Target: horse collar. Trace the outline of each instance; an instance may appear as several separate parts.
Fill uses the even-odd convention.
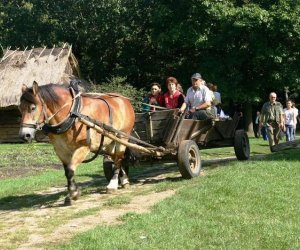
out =
[[[58,124],[53,126],[47,123],[42,127],[43,132],[47,134],[50,133],[56,134],[60,134],[64,133],[71,128],[71,127],[75,121],[76,118],[77,117],[72,114],[79,112],[81,105],[81,98],[79,94],[79,90],[78,88],[74,88],[72,87],[74,86],[70,85],[69,89],[74,99],[70,113],[66,119],[62,122]]]

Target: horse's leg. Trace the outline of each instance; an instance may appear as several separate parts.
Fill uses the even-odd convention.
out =
[[[129,187],[129,180],[126,171],[123,169],[122,164],[122,159],[119,158],[114,161],[115,163],[115,165],[114,174],[107,187],[107,191],[110,192],[116,191],[118,188],[118,181],[120,177],[120,181],[123,188],[125,188]]]
[[[113,192],[117,190],[118,188],[118,183],[119,175],[121,167],[121,163],[122,159],[117,157],[113,157],[113,160],[115,164],[115,167],[113,176],[110,181],[107,187],[107,192]]]
[[[124,152],[122,153],[121,162],[120,181],[123,188],[128,188],[130,183],[129,184],[129,179],[126,171],[125,170],[129,171],[128,170],[128,156],[130,152],[129,153],[128,149],[126,153],[126,147],[122,146],[124,145],[119,145],[118,149],[120,152]],[[127,162],[124,162],[125,161]]]
[[[74,177],[75,176],[75,172],[71,165],[69,164],[63,164],[65,172],[65,175],[67,179],[68,192],[69,192],[68,196],[65,199],[64,205],[72,205],[72,200],[77,200],[81,194]]]
[[[120,176],[120,180],[121,184],[124,188],[128,186],[129,184],[129,182],[127,174],[122,167],[122,163],[125,157],[125,152],[126,148],[125,146],[118,143],[114,143],[113,145],[114,147],[112,151],[115,153],[111,154],[112,161],[113,159],[115,166],[114,174],[107,187],[107,192],[116,191],[118,188],[118,180]]]
[[[108,193],[116,191],[118,188],[118,179],[120,170],[119,168],[115,168],[113,176],[110,181],[108,185],[107,186],[107,191]]]
[[[124,167],[121,167],[120,176],[120,178],[121,184],[123,188],[128,188],[130,183],[129,184],[129,180],[126,172],[123,168]]]
[[[82,147],[77,149],[72,153],[71,153],[70,157],[66,157],[63,161],[64,162],[69,162],[68,164],[64,163],[63,166],[64,164],[65,175],[67,179],[68,192],[69,192],[67,197],[65,199],[65,205],[70,205],[72,204],[72,200],[77,200],[79,197],[81,193],[79,188],[75,180],[75,172],[78,165],[84,160],[86,156],[89,152],[89,149],[86,147]]]

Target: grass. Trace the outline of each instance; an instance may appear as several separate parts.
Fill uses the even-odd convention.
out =
[[[23,229],[22,229],[15,231],[11,232],[7,235],[5,236],[9,239],[9,243],[1,245],[1,248],[4,249],[8,250],[9,249],[16,249],[20,243],[25,242],[27,242],[26,241],[28,237],[28,231]]]
[[[30,167],[43,164],[43,165],[56,164],[60,164],[60,163],[54,152],[52,145],[43,143],[32,143],[30,144],[0,144],[0,149],[1,147],[0,153],[1,159],[0,164],[0,168],[15,166],[18,167]],[[13,158],[13,163],[12,161]]]
[[[0,174],[10,170],[8,177],[0,179],[0,209],[5,210],[10,209],[17,206],[23,209],[30,208],[33,206],[42,204],[46,205],[54,202],[66,195],[66,189],[60,192],[52,194],[38,194],[37,191],[42,191],[51,187],[65,187],[66,181],[62,165],[55,154],[52,145],[40,143],[38,144],[0,144]],[[100,178],[100,173],[102,176],[102,157],[88,164],[83,164],[76,170],[76,182],[83,187],[86,183],[90,186],[84,189],[83,194],[87,193],[92,188],[101,184],[105,183],[104,178]],[[11,157],[9,161],[7,157]]]
[[[124,224],[120,226],[99,226],[94,229],[76,236],[67,244],[60,245],[60,249],[96,249],[100,246],[104,249],[300,249],[300,224],[299,215],[300,209],[299,180],[300,174],[299,165],[295,156],[300,154],[299,149],[287,151],[281,154],[272,154],[263,160],[243,162],[232,162],[220,168],[206,168],[206,176],[176,183],[178,190],[175,196],[165,200],[154,207],[151,213],[141,215],[130,213],[122,217]]]
[[[129,204],[131,200],[132,196],[133,195],[125,194],[121,195],[123,196],[117,196],[110,199],[106,201],[103,205],[106,207],[118,207],[125,204]]]
[[[299,188],[299,149],[285,151],[278,153],[270,154],[268,144],[261,139],[251,138],[251,155],[258,155],[269,154],[261,159],[241,162],[231,161],[221,164],[205,165],[203,176],[189,180],[183,180],[179,178],[176,166],[163,167],[157,165],[130,169],[130,176],[134,181],[138,181],[138,176],[151,174],[155,175],[158,170],[168,172],[169,178],[156,183],[145,189],[136,189],[133,193],[120,196],[107,197],[102,205],[87,209],[63,218],[63,211],[47,221],[49,231],[73,218],[78,218],[95,214],[103,208],[117,208],[121,205],[129,203],[133,195],[143,195],[153,191],[158,192],[170,189],[178,190],[175,195],[159,203],[147,214],[138,214],[130,212],[121,217],[123,225],[113,226],[101,225],[94,229],[78,235],[65,244],[54,244],[43,246],[50,249],[194,249],[300,249]],[[47,194],[40,192],[54,186],[64,188],[66,182],[63,170],[46,166],[59,163],[50,145],[42,144],[28,145],[2,144],[0,148],[0,166],[0,170],[9,166],[9,161],[6,155],[14,150],[14,157],[17,152],[21,157],[13,162],[13,166],[18,169],[31,162],[37,166],[42,166],[42,170],[0,179],[0,210],[29,209],[36,206],[51,204],[66,195],[66,190],[59,192]],[[95,191],[100,186],[105,187],[106,182],[103,176],[101,158],[80,167],[76,173],[76,179],[82,186],[83,196]],[[234,156],[233,148],[202,150],[201,154],[202,160],[207,160]],[[28,236],[27,232],[19,231],[15,236],[16,242],[10,246],[5,246],[13,249]],[[0,228],[6,227],[4,221]]]

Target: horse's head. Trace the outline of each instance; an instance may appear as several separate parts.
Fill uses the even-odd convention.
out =
[[[27,88],[27,86],[23,84],[22,91],[22,95],[20,99],[20,104],[19,109],[22,116],[21,121],[21,125],[19,133],[20,138],[21,138],[25,141],[30,142],[34,139],[36,131],[44,121],[45,106],[43,101],[39,93],[39,88],[38,84],[34,81],[32,88]]]

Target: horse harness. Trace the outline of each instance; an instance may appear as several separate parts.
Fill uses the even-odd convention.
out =
[[[64,133],[70,129],[74,123],[77,117],[84,116],[89,119],[93,121],[102,127],[106,127],[104,123],[100,123],[80,113],[81,103],[81,94],[78,86],[79,80],[71,80],[69,88],[73,101],[72,106],[69,114],[63,121],[58,124],[54,125],[50,125],[49,122],[64,106],[49,118],[46,113],[45,107],[46,105],[40,94],[39,97],[43,107],[43,112],[41,112],[41,115],[44,114],[45,120],[44,122],[37,124],[22,124],[23,127],[28,127],[42,130],[46,134],[50,133],[55,134],[60,134]],[[94,156],[90,159],[83,161],[84,164],[93,160],[101,153],[103,146],[104,140],[104,136],[101,134],[100,144],[98,149]],[[112,115],[112,110],[108,102],[103,98],[97,96],[96,98],[101,100],[107,105],[109,112],[109,122],[112,127],[113,122]],[[91,144],[90,128],[91,127],[87,127],[87,144]]]
[[[71,128],[71,127],[75,121],[76,117],[72,115],[72,112],[79,112],[81,107],[81,101],[79,89],[77,84],[75,84],[71,81],[69,89],[74,100],[71,108],[71,112],[68,115],[68,116],[65,120],[58,124],[53,126],[48,123],[45,123],[42,127],[42,131],[46,134],[51,133],[56,134],[60,134],[64,133]],[[47,119],[49,121],[53,116],[52,117]]]

